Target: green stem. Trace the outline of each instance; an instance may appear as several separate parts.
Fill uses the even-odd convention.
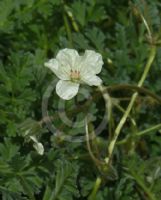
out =
[[[151,66],[154,60],[156,53],[156,47],[155,46],[151,46],[151,49],[149,59],[145,67],[144,73],[143,74],[138,84],[138,87],[141,87],[143,84],[147,76]]]
[[[88,200],[95,200],[96,198],[97,191],[99,190],[100,186],[102,181],[100,177],[97,177],[94,187],[92,191],[92,192],[88,198]]]
[[[70,12],[72,11],[67,8],[69,7],[65,5],[65,2],[64,4],[64,8],[66,12],[66,13],[71,21],[71,23],[73,27],[73,29],[77,32],[79,32],[79,27],[75,19],[75,17],[74,17],[72,12]]]
[[[63,15],[65,27],[67,32],[67,35],[69,42],[70,47],[72,48],[73,46],[72,34],[68,20],[65,12],[64,13]]]
[[[90,139],[94,139],[89,137],[88,123],[87,118],[85,122],[86,136],[86,141],[87,147],[89,154],[94,162],[95,162],[96,166],[99,167],[99,165],[103,164],[101,161],[96,158],[92,151],[90,143]]]
[[[109,96],[108,92],[103,92],[107,89],[103,86],[102,85],[98,86],[99,89],[102,94],[103,97],[105,102],[105,105],[107,113],[107,120],[110,121],[112,112],[112,103],[110,95]]]
[[[161,128],[161,123],[159,124],[158,124],[147,129],[139,132],[135,134],[137,135],[135,136],[141,136],[145,134],[158,129]]]
[[[132,96],[132,97],[126,111],[120,121],[115,130],[113,138],[109,145],[108,152],[108,156],[109,157],[105,158],[106,163],[109,164],[111,157],[113,153],[116,142],[119,135],[123,126],[125,123],[127,118],[130,113],[131,110],[138,95],[138,94],[136,91]],[[142,76],[138,84],[138,87],[141,87],[143,84],[147,76],[154,59],[156,54],[156,47],[154,46],[152,46],[151,49],[148,61],[146,65]]]
[[[119,104],[114,102],[113,104],[119,109],[117,110],[119,110],[123,113],[125,113],[124,107],[123,109]],[[128,116],[133,126],[136,126],[136,121],[135,123],[134,117],[133,119],[130,115]]]
[[[102,94],[103,98],[104,98],[106,111],[107,114],[108,128],[109,126],[108,131],[109,141],[112,137],[112,133],[113,123],[112,108],[112,99],[108,93],[106,88],[102,85],[101,85],[97,87],[99,88],[99,89]],[[107,92],[104,92],[105,91]]]
[[[161,128],[161,123],[159,124],[158,124],[149,128],[144,130],[137,133],[136,133],[134,137],[139,137],[152,131],[157,130]],[[126,137],[126,138],[122,140],[117,142],[117,145],[121,145],[125,143],[126,143],[129,138],[130,137]]]

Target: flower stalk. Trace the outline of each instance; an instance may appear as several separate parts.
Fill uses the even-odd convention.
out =
[[[135,92],[132,96],[132,97],[126,111],[121,119],[114,132],[114,135],[112,140],[109,145],[108,150],[108,157],[105,158],[106,163],[109,164],[111,158],[116,144],[117,139],[120,133],[122,128],[126,121],[127,117],[128,117],[138,95],[138,92]],[[157,47],[153,46],[152,45],[150,53],[149,58],[145,67],[144,71],[138,84],[138,87],[141,87],[143,84],[147,76],[151,66],[154,60],[156,53],[156,48]]]

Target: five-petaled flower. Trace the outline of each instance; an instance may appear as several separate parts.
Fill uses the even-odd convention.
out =
[[[89,85],[92,86],[96,86],[101,85],[102,81],[96,74],[100,73],[102,68],[103,63],[102,56],[98,53],[92,50],[86,50],[84,54],[80,56],[77,51],[73,49],[69,49],[65,48],[65,49],[59,51],[55,59],[50,59],[47,63],[46,61],[45,66],[52,70],[55,74],[60,80],[58,82],[56,86],[56,92],[62,99],[67,100],[71,99],[72,98],[77,94],[79,89],[79,85],[84,83]]]

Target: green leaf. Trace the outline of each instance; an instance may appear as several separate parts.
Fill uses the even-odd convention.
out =
[[[87,30],[86,35],[86,36],[95,48],[101,52],[102,52],[105,44],[104,41],[105,43],[105,36],[102,31],[95,27],[93,29]]]
[[[73,199],[75,197],[73,196],[78,197],[79,195],[76,185],[76,180],[78,169],[78,168],[75,164],[74,166],[69,163],[70,162],[62,161],[58,161],[56,167],[57,167],[56,180],[55,184],[55,188],[50,197],[50,200],[59,199],[59,200],[63,200],[67,194],[69,199]]]

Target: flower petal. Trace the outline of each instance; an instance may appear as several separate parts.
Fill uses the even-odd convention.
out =
[[[50,59],[47,63],[46,61],[44,65],[49,68],[52,72],[54,72],[56,76],[60,79],[65,80],[69,80],[69,74],[67,73],[63,73],[60,67],[59,62],[55,59]]]
[[[86,74],[84,77],[83,76],[81,80],[87,84],[91,86],[96,86],[101,85],[102,81],[98,76],[90,74]]]
[[[68,70],[68,71],[75,68],[76,66],[76,62],[79,57],[79,55],[77,51],[73,49],[70,49],[66,48],[64,49],[59,51],[56,57],[56,58],[63,68]]]
[[[69,81],[65,81],[62,80],[58,81],[58,82],[56,86],[56,92],[58,95],[60,97],[65,100],[69,100],[73,98],[78,93],[79,85],[80,84]]]
[[[42,144],[43,143],[38,142],[36,143],[34,143],[33,146],[36,150],[38,154],[43,155],[44,153],[44,148]]]
[[[84,55],[82,56],[83,62],[82,62],[83,64],[81,72],[83,73],[83,71],[86,72],[96,74],[100,73],[102,68],[103,62],[101,54],[94,52],[96,51],[90,50],[86,50]]]
[[[37,138],[34,136],[30,136],[30,139],[33,140],[34,143],[33,146],[36,150],[38,154],[43,155],[44,153],[44,148],[42,144],[43,143],[38,142]]]

